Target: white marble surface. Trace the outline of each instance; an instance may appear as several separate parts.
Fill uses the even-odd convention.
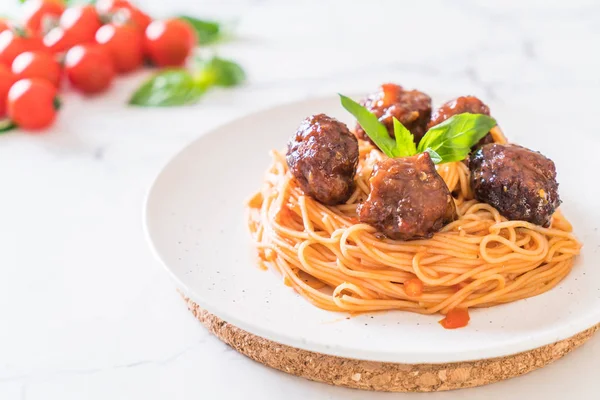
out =
[[[239,60],[249,72],[249,84],[239,89],[211,93],[197,106],[165,110],[127,109],[123,103],[144,74],[120,79],[109,94],[89,100],[67,92],[58,124],[44,135],[13,134],[0,136],[0,399],[56,400],[83,399],[291,399],[397,399],[423,397],[434,399],[531,399],[596,398],[600,387],[600,336],[554,365],[524,377],[478,389],[427,395],[374,394],[343,389],[310,382],[268,369],[241,356],[207,333],[192,317],[146,245],[141,226],[141,208],[146,189],[163,164],[185,144],[220,123],[269,105],[339,91],[367,90],[384,81],[398,81],[410,87],[458,94],[473,93],[493,104],[512,102],[560,120],[569,141],[582,134],[598,134],[595,121],[600,87],[600,6],[597,1],[409,1],[240,1],[140,0],[157,16],[186,11],[236,22],[238,39],[218,48],[221,54]],[[0,15],[16,13],[15,0],[2,0]]]

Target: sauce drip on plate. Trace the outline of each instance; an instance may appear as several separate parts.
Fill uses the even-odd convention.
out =
[[[457,308],[449,311],[444,319],[440,320],[439,323],[446,329],[454,329],[461,328],[467,325],[470,319],[469,312],[468,314],[468,309],[464,308]]]

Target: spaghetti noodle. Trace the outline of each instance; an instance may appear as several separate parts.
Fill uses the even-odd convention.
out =
[[[572,233],[571,225],[559,210],[553,215],[551,227],[546,228],[523,221],[509,221],[491,206],[473,199],[468,168],[462,161],[438,165],[437,170],[453,194],[459,218],[427,240],[399,241],[386,238],[370,225],[359,223],[356,208],[369,194],[369,179],[374,163],[386,156],[367,142],[360,141],[359,163],[355,179],[356,189],[345,205],[326,206],[305,195],[290,174],[283,154],[273,150],[273,162],[267,172],[262,190],[248,201],[248,223],[261,263],[274,267],[283,277],[285,283],[316,306],[327,310],[357,313],[385,310],[403,310],[425,314],[446,314],[452,309],[492,306],[538,295],[556,286],[570,271],[581,246]],[[496,128],[492,133],[498,143],[506,141]]]

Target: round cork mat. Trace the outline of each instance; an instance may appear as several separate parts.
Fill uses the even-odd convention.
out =
[[[267,366],[298,376],[315,381],[358,389],[377,391],[404,392],[424,392],[441,391],[480,386],[522,375],[547,365],[561,358],[590,339],[599,328],[600,323],[567,339],[528,351],[509,356],[475,361],[441,364],[403,364],[366,361],[332,356],[291,347],[274,342],[249,333],[220,319],[204,310],[184,295],[188,308],[207,329],[225,343],[244,355]]]

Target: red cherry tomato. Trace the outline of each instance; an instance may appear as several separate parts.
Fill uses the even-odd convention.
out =
[[[12,65],[12,72],[16,75],[18,79],[31,78],[39,78],[47,81],[58,87],[60,83],[61,73],[61,66],[54,58],[54,57],[46,52],[25,52],[16,57]]]
[[[96,4],[96,9],[101,16],[108,18],[113,22],[120,24],[126,23],[135,25],[143,32],[152,21],[152,18],[126,0],[99,0]]]
[[[45,80],[35,79],[23,79],[16,82],[10,89],[8,95],[8,116],[16,125],[23,129],[32,130],[37,130],[45,128],[51,124],[54,120],[56,115],[55,101],[57,90],[55,86]]]
[[[153,21],[147,28],[145,32],[145,49],[146,53],[157,66],[179,66],[183,64],[192,51],[197,41],[195,33],[193,29],[187,22],[177,19],[171,19],[162,21]]]
[[[9,90],[16,80],[16,78],[9,68],[2,64],[0,64],[0,118],[4,118],[6,115],[7,98]]]
[[[89,94],[99,93],[107,89],[110,85],[114,77],[115,73],[114,67],[110,56],[106,49],[98,45],[77,45],[68,51],[65,58],[65,71],[68,78],[72,85],[83,92]]]
[[[0,19],[0,33],[11,28],[11,26],[9,22],[5,20]]]
[[[114,14],[112,20],[117,23],[122,24],[130,24],[138,28],[141,32],[145,32],[146,29],[152,21],[151,17],[146,14],[138,9],[133,7],[129,8],[122,8],[117,10]]]
[[[37,37],[29,37],[22,35],[15,30],[9,29],[0,33],[0,62],[9,67],[11,66],[15,58],[20,54],[26,51],[32,51],[43,50],[43,45],[41,39]]]
[[[60,0],[27,0],[23,7],[24,25],[28,32],[34,35],[42,35],[51,26],[53,22],[56,23],[65,9],[64,3]]]
[[[93,42],[95,37],[96,32],[101,26],[101,22],[95,8],[90,5],[85,6],[71,7],[64,11],[60,18],[60,26],[73,41],[77,44],[81,44]]]
[[[116,70],[123,73],[133,71],[142,65],[143,61],[143,35],[136,27],[129,25],[108,24],[100,28],[96,34],[96,42],[101,45],[107,50],[111,57]]]
[[[100,15],[107,14],[119,8],[124,8],[133,7],[129,1],[125,0],[96,0],[96,10]]]
[[[75,38],[71,34],[60,27],[56,27],[52,29],[44,36],[43,41],[44,46],[53,54],[62,53],[66,51],[72,47],[77,44]]]

